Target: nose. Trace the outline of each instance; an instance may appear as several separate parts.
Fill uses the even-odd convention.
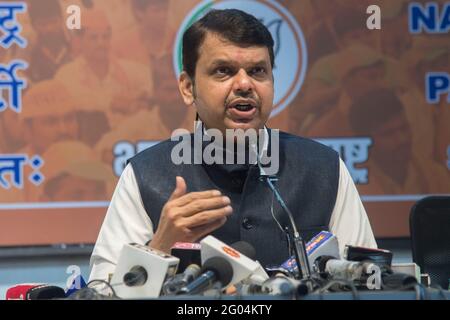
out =
[[[244,95],[248,94],[252,92],[254,88],[252,79],[247,73],[244,69],[240,69],[236,74],[234,78],[233,88],[234,92],[238,95]]]

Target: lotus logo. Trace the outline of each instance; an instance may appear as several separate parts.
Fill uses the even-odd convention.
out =
[[[182,70],[182,38],[183,34],[186,29],[210,10],[213,9],[222,9],[235,8],[250,13],[256,17],[268,28],[271,33],[275,43],[274,47],[275,61],[274,75],[275,83],[274,108],[271,115],[273,117],[287,107],[297,95],[304,81],[307,67],[307,50],[303,32],[295,19],[288,10],[275,1],[269,0],[206,0],[200,2],[185,18],[178,31],[174,48],[173,57],[173,61],[175,72],[178,77]]]

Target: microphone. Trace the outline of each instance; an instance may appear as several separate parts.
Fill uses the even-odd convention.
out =
[[[353,282],[358,286],[367,287],[367,281],[369,276],[372,275],[374,270],[379,270],[379,279],[382,283],[384,289],[402,289],[409,288],[417,283],[417,280],[414,276],[402,273],[396,273],[391,271],[389,267],[386,269],[381,267],[377,264],[370,260],[362,261],[351,261],[336,259],[333,258],[335,257],[323,256],[316,259],[316,264],[320,272],[330,276],[333,279],[340,279]],[[381,289],[380,285],[377,289]]]
[[[219,284],[222,289],[223,289],[229,285],[233,277],[233,269],[230,263],[225,258],[218,256],[212,257],[205,261],[202,268],[202,274],[196,279],[179,290],[177,294],[199,294],[209,289],[215,285],[215,284]]]
[[[388,250],[369,248],[346,245],[345,252],[347,260],[372,262],[380,268],[381,274],[381,281],[384,289],[391,289],[391,290],[408,288],[418,283],[417,279],[415,276],[399,272],[394,272],[392,269],[392,265],[393,253]]]
[[[163,293],[166,295],[173,295],[177,294],[179,290],[187,285],[199,276],[201,269],[197,264],[191,264],[186,268],[184,272],[175,276],[164,283],[163,288]]]
[[[238,251],[247,257],[252,260],[255,260],[256,258],[256,251],[254,247],[250,244],[248,242],[242,241],[238,241],[232,244],[231,243],[231,247],[237,251]]]
[[[371,265],[375,264],[371,262],[364,262],[350,261],[339,259],[329,256],[321,256],[315,262],[319,272],[324,273],[330,276],[335,279],[341,279],[351,281],[360,281]]]
[[[403,273],[389,272],[382,272],[381,276],[383,285],[383,289],[393,290],[408,289],[412,289],[410,288],[418,283],[417,279],[413,276],[408,274]]]
[[[200,273],[201,269],[197,264],[191,264],[186,267],[184,272],[175,276],[164,283],[163,288],[163,293],[166,295],[175,295],[182,288],[198,277]],[[189,262],[194,254],[195,260],[197,260],[197,252],[198,256],[199,264],[201,259],[200,254],[201,244],[195,243],[176,243],[171,252],[176,256],[180,258],[180,267],[184,262],[181,256],[185,256]],[[239,241],[232,244],[231,247],[253,260],[256,256],[256,252],[253,246],[244,241]]]
[[[66,298],[65,290],[59,287],[47,284],[20,284],[15,286],[8,289],[6,293],[6,300],[42,300],[47,299]]]
[[[381,289],[381,282],[382,272],[380,267],[375,263],[369,260],[363,261],[349,261],[341,259],[336,259],[330,256],[321,256],[315,261],[316,266],[320,273],[321,278],[328,280],[342,280],[350,283],[356,287],[371,289]],[[334,290],[343,290],[342,283],[338,283],[334,286]],[[373,284],[369,281],[373,275]]]
[[[290,278],[281,273],[272,277],[263,283],[260,290],[261,293],[272,295],[276,295],[294,298],[294,297],[298,296],[302,296],[306,295],[309,291],[308,287],[303,281]]]
[[[194,264],[201,265],[201,254],[200,256],[201,245],[198,243],[176,242],[171,249],[171,254],[176,257],[180,259],[179,265],[178,266],[178,270],[185,270],[190,264]]]
[[[132,243],[130,244],[125,244],[122,249],[119,258],[115,271],[111,280],[111,286],[113,286],[118,297],[123,298],[159,297],[163,284],[166,279],[175,275],[179,264],[179,259],[163,252],[140,244]]]
[[[309,241],[306,245],[306,251],[309,263],[313,268],[315,265],[315,260],[321,256],[331,256],[336,259],[340,259],[339,245],[336,236],[331,233],[327,231],[321,231]],[[292,256],[284,262],[281,266],[281,268],[287,271],[291,274],[296,274],[298,271],[298,267],[296,261],[295,256]]]
[[[262,266],[258,262],[251,259],[245,254],[256,256],[254,248],[248,243],[241,241],[229,246],[211,235],[206,237],[200,242],[202,247],[201,254],[202,261],[206,261],[213,257],[221,257],[228,261],[231,264],[233,272],[233,276],[229,284],[230,286],[238,283],[250,276],[258,278],[262,282],[268,279],[269,277]],[[236,247],[239,251],[235,249]]]
[[[294,277],[307,281],[311,280],[311,271],[309,261],[307,257],[304,240],[298,231],[294,220],[294,216],[286,204],[280,193],[273,182],[278,180],[276,177],[268,175],[261,164],[260,156],[255,146],[253,146],[256,153],[257,162],[260,172],[260,177],[261,181],[265,181],[279,204],[282,208],[286,216],[279,216],[280,219],[274,218],[279,225],[289,238],[292,245],[291,251],[293,252],[298,267]],[[287,222],[285,218],[287,218]]]
[[[124,284],[131,287],[134,286],[140,286],[144,285],[147,281],[148,277],[148,274],[146,270],[143,266],[133,266],[130,271],[129,271],[123,276],[123,280]]]

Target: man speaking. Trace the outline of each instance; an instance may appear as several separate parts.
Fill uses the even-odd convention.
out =
[[[228,131],[248,132],[254,130],[262,133],[256,141],[258,155],[272,151],[271,158],[278,161],[276,185],[293,215],[297,227],[306,241],[322,230],[329,230],[337,236],[342,250],[346,244],[372,247],[376,245],[367,216],[353,182],[344,164],[336,152],[316,142],[284,133],[275,136],[265,125],[273,108],[274,80],[272,72],[274,65],[273,39],[266,27],[253,16],[239,10],[228,9],[211,11],[189,28],[183,36],[183,71],[179,78],[179,89],[185,104],[196,108],[199,120],[193,136],[201,135],[200,147],[204,150],[215,144],[226,146],[215,150],[214,157],[240,158],[231,147],[241,143],[233,138],[219,142],[217,131],[226,139]],[[131,159],[121,176],[111,201],[91,258],[91,279],[106,279],[114,271],[122,246],[127,243],[147,244],[151,247],[169,252],[175,242],[197,242],[209,233],[228,244],[243,240],[255,246],[257,260],[263,265],[280,264],[289,257],[288,244],[279,220],[284,214],[267,185],[261,179],[261,166],[251,157],[255,144],[244,141],[243,162],[214,161],[198,161],[175,163],[172,150],[180,142],[167,140],[140,153]],[[198,155],[195,149],[199,145],[194,141],[190,146],[193,155]],[[212,132],[216,139],[211,139]],[[276,143],[278,148],[271,148]]]

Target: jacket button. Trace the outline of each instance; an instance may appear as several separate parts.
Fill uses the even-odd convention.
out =
[[[253,228],[253,224],[251,222],[249,218],[244,218],[242,224],[242,225],[245,229],[249,230]]]

